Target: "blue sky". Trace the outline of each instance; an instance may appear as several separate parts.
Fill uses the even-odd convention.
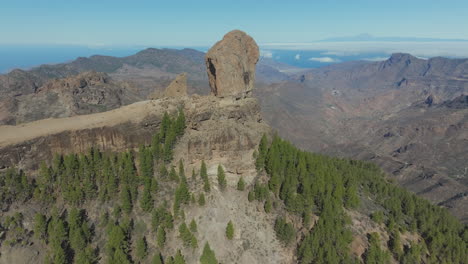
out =
[[[325,1],[265,1],[259,0],[211,1],[188,1],[96,0],[56,0],[0,0],[0,44],[66,44],[120,46],[132,46],[136,45],[151,46],[199,46],[211,45],[228,31],[237,28],[245,31],[254,37],[260,44],[284,42],[311,42],[330,37],[357,35],[363,33],[380,36],[448,38],[461,38],[468,39],[468,1],[449,0],[445,1],[427,0],[397,0],[387,1],[381,0],[365,1],[361,0]]]

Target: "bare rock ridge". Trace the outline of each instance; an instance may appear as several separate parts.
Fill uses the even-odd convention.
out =
[[[255,78],[255,67],[259,57],[259,49],[254,39],[245,33],[239,30],[233,30],[225,35],[222,40],[217,43],[206,53],[205,60],[209,82],[211,89],[211,93],[216,96],[221,97],[229,96],[244,97],[251,92],[254,86]]]
[[[165,91],[165,95],[169,97],[173,97],[186,96],[187,94],[187,75],[186,73],[182,73],[177,76],[170,84],[166,89]]]
[[[154,100],[163,97],[176,97],[174,98],[180,97],[187,96],[187,74],[185,73],[181,73],[169,84],[163,93],[158,90],[152,93],[149,97],[149,99]]]

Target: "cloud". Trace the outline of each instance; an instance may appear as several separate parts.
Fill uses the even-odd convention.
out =
[[[273,57],[273,53],[270,51],[265,50],[261,50],[260,53],[262,57],[267,58],[271,58]]]
[[[311,61],[315,61],[323,63],[336,63],[341,61],[339,59],[335,59],[330,57],[313,57],[308,59]]]
[[[300,56],[301,58],[300,54],[296,54],[295,56],[295,60],[300,60]]]
[[[388,59],[388,57],[372,57],[370,58],[364,58],[361,60],[370,61],[383,61]]]
[[[268,43],[261,46],[269,49],[286,50],[296,50],[319,51],[323,55],[336,56],[340,56],[352,54],[372,53],[375,54],[390,54],[399,52],[412,54],[414,56],[428,58],[437,56],[452,57],[468,57],[468,45],[464,42],[451,42],[447,41],[433,42],[412,42],[408,41],[394,42],[387,42],[358,41],[354,42],[323,42],[301,43]]]
[[[327,52],[322,52],[319,54],[329,56],[331,55],[334,56],[355,56],[360,54],[358,52],[342,51],[325,51]]]

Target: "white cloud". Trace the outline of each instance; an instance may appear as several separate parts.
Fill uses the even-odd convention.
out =
[[[300,54],[296,54],[295,56],[295,60],[300,60],[300,56],[301,58]]]
[[[455,57],[468,57],[468,46],[466,42],[451,42],[447,41],[433,42],[413,42],[409,41],[393,42],[379,42],[367,41],[361,42],[358,41],[354,42],[323,42],[301,43],[273,43],[265,44],[261,46],[269,49],[298,50],[321,51],[323,55],[336,55],[336,56],[352,54],[373,53],[379,53],[390,54],[399,52],[412,54],[414,56],[427,58],[436,56]]]
[[[331,55],[334,56],[355,56],[360,54],[356,52],[344,51],[325,51],[327,52],[322,52],[319,54],[329,56]]]
[[[383,61],[388,59],[388,57],[372,57],[370,58],[364,58],[361,60],[370,61]]]
[[[260,53],[262,57],[267,58],[271,58],[273,57],[273,53],[270,51],[265,50],[261,50]]]
[[[311,61],[315,61],[323,63],[336,63],[341,61],[339,59],[335,59],[330,57],[313,57],[308,59]]]

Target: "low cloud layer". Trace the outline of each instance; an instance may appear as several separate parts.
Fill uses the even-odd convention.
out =
[[[336,63],[341,61],[338,59],[333,58],[329,57],[313,57],[308,59],[311,61],[315,61],[323,63]]]
[[[375,42],[367,41],[355,42],[325,42],[303,43],[272,43],[261,45],[270,49],[295,50],[299,50],[322,51],[322,55],[350,56],[365,53],[380,53],[389,54],[401,52],[405,53],[409,53],[415,56],[428,58],[438,56],[463,58],[468,57],[468,42],[452,42],[448,41],[434,42],[436,41],[428,42]]]

